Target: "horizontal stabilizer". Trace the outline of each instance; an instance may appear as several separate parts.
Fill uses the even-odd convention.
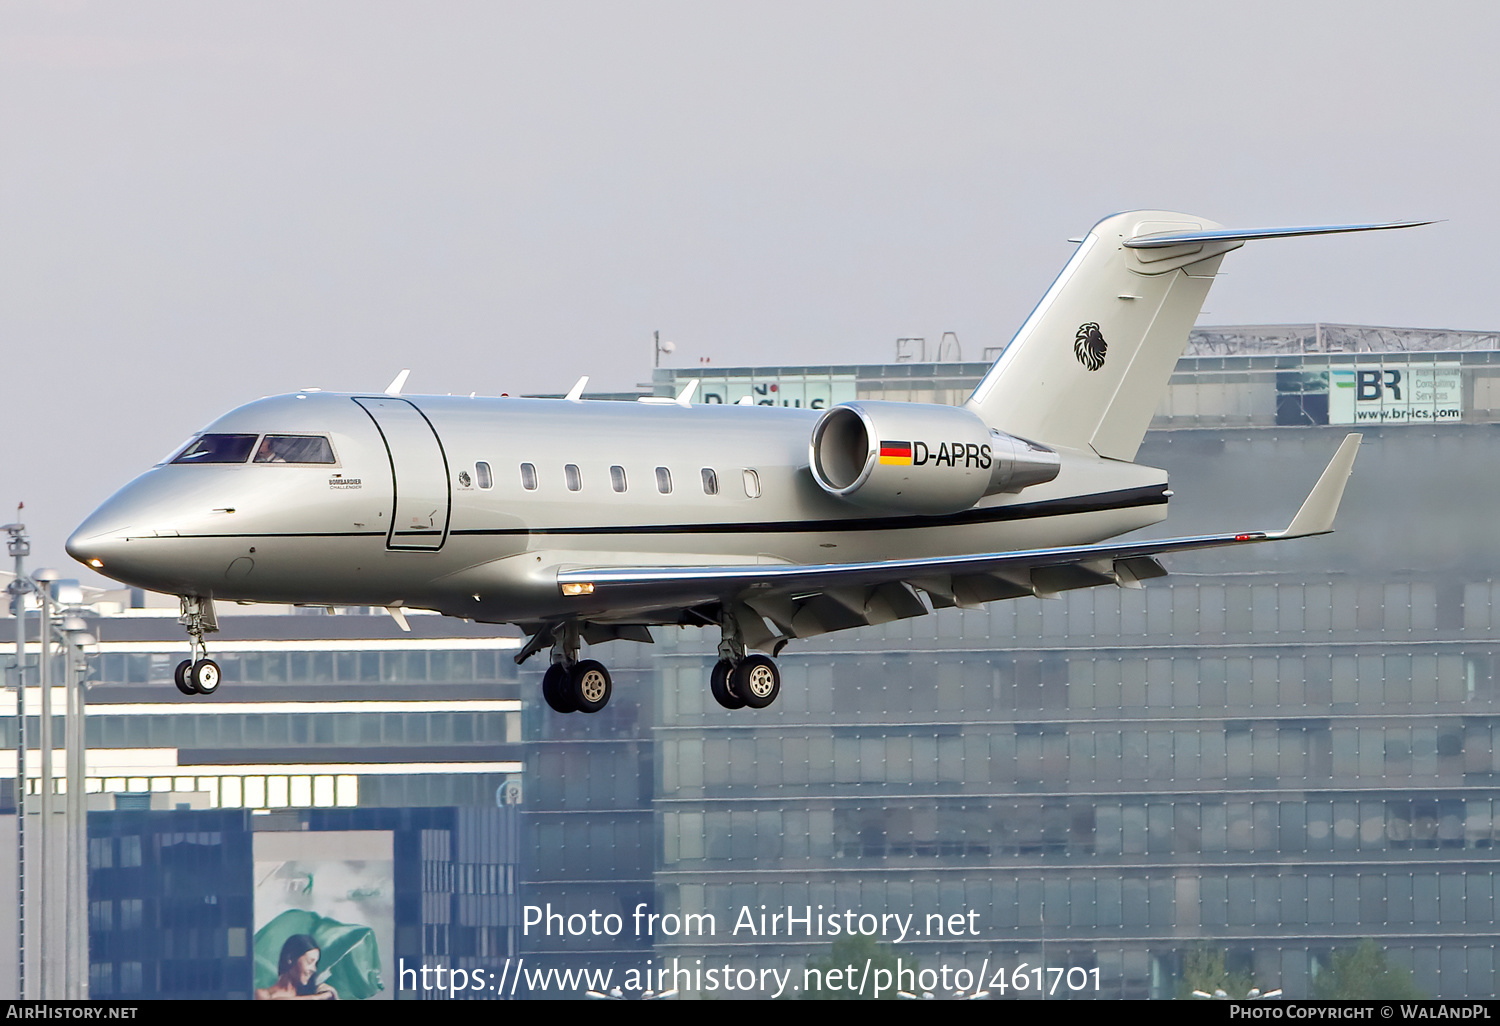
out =
[[[1256,229],[1224,229],[1155,233],[1128,239],[1123,242],[1124,247],[1132,249],[1153,249],[1213,242],[1241,242],[1262,239],[1348,233],[1414,227],[1438,223],[1434,221],[1401,221],[1395,222],[1349,225],[1305,226]]]

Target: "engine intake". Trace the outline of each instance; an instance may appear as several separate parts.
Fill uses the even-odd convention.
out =
[[[863,401],[837,405],[826,412],[814,427],[810,447],[811,473],[825,491],[862,507],[886,511],[929,514],[953,513],[969,508],[985,495],[1015,491],[1056,478],[1061,465],[1055,451],[992,429],[968,409],[933,404]]]

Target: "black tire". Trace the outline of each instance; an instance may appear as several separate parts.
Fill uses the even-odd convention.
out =
[[[780,694],[780,674],[775,662],[767,656],[756,654],[748,656],[737,665],[730,677],[729,684],[734,693],[750,708],[760,709],[770,706]]]
[[[722,707],[733,710],[743,708],[746,702],[731,690],[728,682],[735,665],[729,661],[720,659],[715,665],[711,673],[710,690],[713,697]]]
[[[612,694],[612,680],[606,668],[596,660],[583,660],[576,664],[568,673],[568,695],[580,712],[596,713],[606,706]]]
[[[567,714],[576,711],[576,707],[569,698],[568,677],[567,669],[561,663],[552,663],[544,674],[542,688],[544,700],[555,712]]]
[[[178,664],[174,673],[174,682],[179,691],[185,695],[194,696],[199,693],[188,678],[193,665],[191,660],[184,660]]]
[[[189,681],[199,695],[210,695],[217,691],[222,681],[221,671],[217,663],[209,659],[202,659],[193,664],[187,676]]]

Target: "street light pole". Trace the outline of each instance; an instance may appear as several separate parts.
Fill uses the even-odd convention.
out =
[[[94,644],[96,640],[80,617],[65,618],[61,625],[65,652],[66,716],[65,722],[66,770],[66,946],[65,998],[85,1001],[89,995],[89,966],[87,924],[87,799],[85,779],[85,682],[87,667],[84,646]]]
[[[31,588],[24,572],[24,558],[31,552],[24,524],[12,523],[2,527],[9,536],[7,550],[14,559],[14,577],[8,586],[15,623],[14,683],[16,688],[17,724],[15,794],[17,833],[17,996],[24,1000],[28,997],[26,982],[26,853],[25,833],[26,813],[26,766],[27,744],[24,667],[25,637],[24,597]]]
[[[37,884],[38,997],[45,1000],[54,996],[49,970],[53,932],[48,913],[49,899],[47,878],[52,867],[49,858],[49,836],[52,831],[53,790],[52,697],[52,665],[51,654],[53,599],[50,585],[61,576],[56,570],[42,569],[32,573],[33,588],[39,599],[40,608],[38,672],[40,698],[39,723],[40,791]]]

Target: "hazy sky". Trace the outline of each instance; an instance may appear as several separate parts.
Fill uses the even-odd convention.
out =
[[[1495,267],[1500,8],[1490,4],[824,3],[180,2],[6,3],[0,9],[0,411],[10,429],[0,451],[0,520],[24,499],[38,560],[77,570],[61,540],[103,498],[219,413],[258,396],[300,388],[377,389],[410,366],[409,392],[562,392],[582,372],[612,391],[649,379],[652,330],[675,342],[683,365],[888,361],[896,337],[957,331],[968,356],[1006,341],[1072,251],[1065,241],[1113,210],[1164,205],[1237,226],[1446,217],[1444,225],[1376,236],[1256,243],[1230,256],[1202,323],[1337,322],[1500,329]]]

